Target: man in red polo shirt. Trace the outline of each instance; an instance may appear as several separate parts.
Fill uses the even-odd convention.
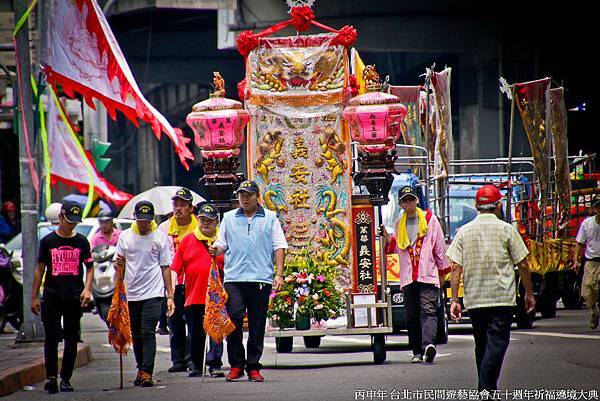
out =
[[[171,268],[178,276],[185,275],[186,290],[185,295],[185,318],[191,340],[190,354],[193,365],[193,369],[188,376],[193,377],[202,376],[202,369],[204,354],[204,347],[206,336],[203,326],[207,288],[212,261],[212,257],[208,252],[208,247],[217,239],[218,212],[216,207],[208,203],[202,206],[198,213],[199,224],[192,234],[186,236],[180,244],[176,252]],[[219,267],[223,269],[223,256],[216,256]]]

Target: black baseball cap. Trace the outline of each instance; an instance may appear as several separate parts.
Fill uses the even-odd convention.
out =
[[[199,210],[197,214],[198,217],[203,216],[213,220],[218,218],[219,216],[218,209],[213,205],[209,203],[205,203],[199,207]]]
[[[175,194],[171,199],[174,200],[178,198],[179,198],[185,201],[192,202],[193,200],[193,196],[191,192],[188,188],[183,187],[178,190],[177,190]]]
[[[102,210],[99,212],[97,217],[99,221],[106,221],[113,220],[113,217],[112,212],[106,210]]]
[[[67,221],[71,223],[80,223],[82,220],[83,209],[78,203],[74,202],[67,201],[62,204],[60,213],[63,214]]]
[[[402,187],[398,192],[398,199],[399,201],[405,197],[408,196],[412,196],[418,199],[418,195],[416,191],[413,187],[407,185],[407,186]]]
[[[154,207],[152,203],[148,201],[141,201],[135,204],[134,211],[134,216],[136,220],[153,220],[155,214]]]
[[[592,207],[594,207],[600,205],[600,194],[598,194],[594,196],[592,200]]]
[[[258,185],[255,181],[247,180],[243,182],[242,182],[238,188],[237,193],[241,192],[239,191],[244,191],[250,193],[259,193],[259,187]]]

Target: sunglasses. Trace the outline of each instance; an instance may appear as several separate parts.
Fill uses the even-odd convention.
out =
[[[399,200],[399,203],[407,203],[417,201],[417,200],[418,199],[413,196],[405,196]]]

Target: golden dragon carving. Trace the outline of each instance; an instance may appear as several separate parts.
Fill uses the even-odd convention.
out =
[[[269,174],[275,167],[276,160],[281,156],[284,140],[284,139],[280,131],[274,131],[276,132],[266,134],[263,139],[260,145],[260,150],[262,155],[255,163],[256,171],[262,177],[265,184],[269,184]]]
[[[325,203],[325,198],[329,198],[329,202],[317,209],[318,214],[323,213],[327,220],[321,223],[325,233],[323,237],[317,237],[316,241],[322,244],[325,250],[318,252],[318,257],[325,263],[330,266],[342,265],[346,266],[350,265],[347,256],[351,246],[350,237],[350,229],[343,221],[335,217],[339,214],[347,213],[344,209],[336,208],[337,204],[337,195],[331,190],[323,190],[320,196],[320,204]]]
[[[275,212],[279,216],[281,212],[287,212],[288,210],[285,204],[285,197],[282,188],[280,184],[270,186],[265,192],[263,196],[264,204],[266,208]]]
[[[343,153],[345,146],[341,141],[332,128],[326,128],[324,137],[319,139],[321,151],[321,155],[327,164],[326,168],[331,174],[330,185],[334,184],[336,180],[344,174],[346,167],[346,163],[339,158],[339,153]]]

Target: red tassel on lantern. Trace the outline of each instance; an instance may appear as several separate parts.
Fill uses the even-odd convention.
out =
[[[351,91],[351,96],[354,97],[358,95],[360,90],[360,86],[355,76],[356,75],[350,74],[349,77],[349,84]]]
[[[346,25],[339,30],[334,42],[336,44],[340,44],[346,47],[349,47],[353,45],[357,38],[357,31],[354,27],[350,25]]]
[[[245,101],[245,92],[246,82],[246,78],[245,78],[237,84],[238,96],[239,100],[243,102]]]
[[[298,32],[303,32],[309,29],[313,20],[316,18],[313,11],[310,7],[306,6],[300,7],[293,7],[290,12],[291,16],[291,23]]]
[[[258,38],[251,30],[247,30],[240,33],[237,39],[237,44],[238,50],[241,55],[245,57],[254,49],[258,46]]]

